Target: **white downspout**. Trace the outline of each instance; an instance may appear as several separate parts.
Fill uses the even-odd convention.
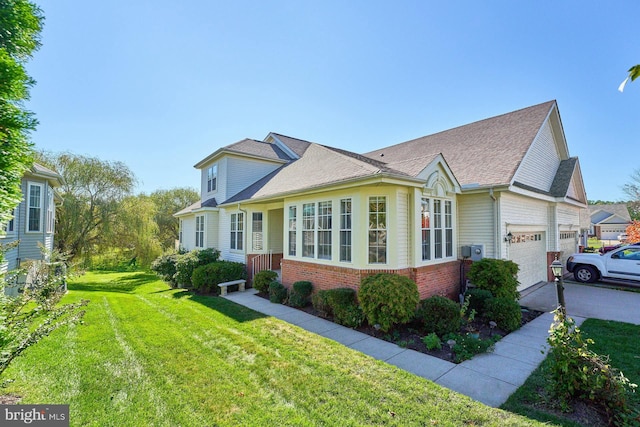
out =
[[[491,186],[489,193],[489,195],[493,202],[493,212],[495,228],[494,253],[494,257],[497,259],[501,259],[502,255],[500,252],[500,235],[501,233],[499,221],[497,203],[497,199],[494,194],[494,190]]]

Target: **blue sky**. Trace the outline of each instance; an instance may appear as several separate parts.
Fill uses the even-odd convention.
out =
[[[621,188],[640,165],[640,109],[640,81],[629,84],[623,94],[616,90],[630,66],[640,63],[637,29],[640,2],[512,1],[300,1],[112,0],[101,2],[73,0],[35,0],[46,16],[41,48],[27,67],[37,82],[28,105],[41,122],[32,138],[38,150],[66,151],[126,162],[140,180],[137,192],[198,185],[199,176],[193,165],[216,149],[247,137],[261,140],[271,131],[357,152],[368,151],[554,99],[558,104],[571,156],[579,157],[589,199],[624,200]]]

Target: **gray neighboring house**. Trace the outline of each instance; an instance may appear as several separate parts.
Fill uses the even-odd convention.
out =
[[[618,240],[619,235],[626,232],[626,228],[632,223],[626,202],[617,204],[603,205],[590,205],[589,210],[591,226],[590,227],[590,234],[601,240]]]
[[[64,182],[62,176],[57,173],[35,162],[31,168],[26,171],[21,182],[23,198],[19,205],[14,209],[13,218],[7,223],[2,225],[2,231],[0,235],[0,244],[5,245],[19,240],[18,245],[4,253],[4,261],[0,266],[0,275],[19,267],[22,262],[29,260],[46,260],[41,249],[41,245],[49,250],[53,250],[55,225],[55,212],[56,202],[60,202],[61,198],[54,190]]]

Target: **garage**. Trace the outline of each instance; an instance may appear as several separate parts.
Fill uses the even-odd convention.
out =
[[[518,288],[519,291],[527,288],[541,281],[547,281],[547,255],[545,233],[541,232],[519,232],[514,234],[509,249],[509,258],[519,266],[518,280],[520,284]]]

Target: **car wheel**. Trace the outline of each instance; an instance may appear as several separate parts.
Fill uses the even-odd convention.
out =
[[[577,267],[574,271],[574,277],[576,281],[584,283],[590,283],[595,282],[598,278],[598,274],[597,270],[593,267],[588,265],[582,265]]]

